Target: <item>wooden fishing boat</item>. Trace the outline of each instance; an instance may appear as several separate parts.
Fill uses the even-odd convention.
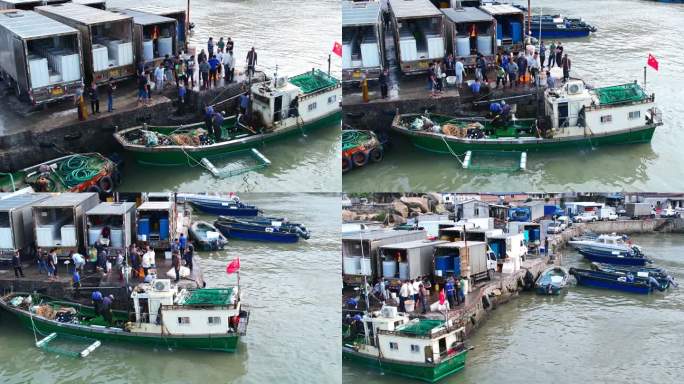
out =
[[[239,338],[246,333],[249,316],[249,312],[241,308],[240,293],[238,287],[215,289],[201,289],[193,291],[181,290],[171,286],[170,280],[158,279],[149,284],[142,284],[136,287],[130,295],[136,312],[130,315],[126,312],[113,311],[112,322],[108,322],[91,307],[72,302],[56,300],[36,293],[11,293],[0,298],[0,308],[13,315],[25,326],[43,335],[54,333],[67,334],[95,339],[101,342],[123,342],[145,344],[161,349],[176,348],[212,350],[226,352],[232,352],[236,350]],[[26,297],[31,297],[31,304],[27,303]],[[56,316],[61,313],[66,316]]]
[[[543,271],[535,283],[536,292],[540,294],[551,295],[558,295],[566,285],[568,277],[568,272],[563,268],[554,266]]]
[[[384,373],[402,376],[417,380],[434,383],[460,371],[465,367],[467,354],[470,348],[464,345],[464,329],[454,327],[452,323],[440,320],[410,319],[407,314],[397,313],[396,307],[385,306],[382,310],[364,316],[358,324],[363,329],[345,335],[342,351],[343,360],[377,369]]]
[[[195,249],[202,251],[211,251],[223,249],[228,242],[224,235],[214,226],[210,223],[205,221],[194,221],[188,230],[190,238],[193,242]]]
[[[98,153],[84,153],[68,155],[41,163],[15,172],[6,174],[0,173],[0,192],[11,192],[30,186],[34,191],[45,192],[111,192],[120,181],[120,174],[115,163],[111,160]]]
[[[598,288],[617,290],[630,293],[649,294],[655,289],[662,291],[666,290],[670,284],[662,284],[655,279],[651,278],[646,278],[635,276],[630,274],[626,275],[618,273],[604,272],[584,269],[570,268],[569,273],[574,276],[578,284]]]
[[[290,78],[277,77],[272,81],[255,84],[250,89],[251,108],[245,116],[241,115],[228,117],[223,122],[219,138],[214,138],[205,128],[204,122],[182,126],[138,126],[116,132],[114,136],[126,151],[131,152],[139,163],[153,165],[196,165],[204,158],[209,159],[218,158],[234,151],[252,148],[274,140],[331,125],[335,122],[339,122],[341,117],[341,82],[323,71],[313,70]]]
[[[269,226],[238,224],[226,222],[218,220],[214,222],[214,224],[222,234],[229,238],[252,241],[261,241],[285,243],[294,243],[298,242],[300,238],[299,234],[292,232],[283,228]]]
[[[642,266],[652,262],[651,260],[640,253],[620,251],[606,251],[584,248],[580,248],[579,253],[583,255],[588,260],[592,262],[606,263],[608,264],[625,265]]]
[[[492,119],[476,118],[457,118],[443,115],[401,114],[395,116],[391,126],[392,130],[406,137],[417,147],[431,152],[456,155],[462,155],[469,151],[483,151],[494,152],[556,150],[593,147],[616,144],[633,144],[650,142],[656,127],[662,125],[662,118],[654,103],[654,95],[649,95],[636,83],[587,90],[583,81],[570,80],[559,88],[547,89],[544,96],[545,120],[499,118],[497,122]]]
[[[302,239],[310,239],[310,233],[304,225],[297,223],[289,222],[289,220],[285,218],[280,218],[260,216],[235,218],[227,216],[219,216],[218,222],[219,221],[235,225],[244,225],[253,226],[255,225],[263,227],[278,227],[282,229],[293,233],[297,233]]]

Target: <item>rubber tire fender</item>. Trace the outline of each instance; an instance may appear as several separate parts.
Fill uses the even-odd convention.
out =
[[[364,152],[360,151],[355,153],[351,156],[351,158],[352,162],[355,167],[359,167],[363,166],[367,164],[369,158],[367,154]]]
[[[352,162],[350,157],[348,156],[342,156],[342,173],[345,173],[351,170],[352,168]]]
[[[107,175],[105,176],[104,176],[98,180],[98,186],[101,190],[103,192],[108,194],[113,192],[114,188],[114,183],[113,178]]]
[[[375,148],[370,151],[369,156],[369,157],[371,161],[376,163],[382,161],[383,157],[384,157],[384,153],[383,149],[379,148]]]

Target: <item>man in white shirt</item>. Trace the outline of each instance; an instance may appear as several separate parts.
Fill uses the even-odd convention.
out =
[[[145,276],[149,275],[148,274],[149,269],[155,264],[155,252],[148,245],[147,250],[147,251],[142,257],[142,262],[141,264],[143,268]]]
[[[463,62],[459,58],[455,64],[455,69],[456,85],[458,88],[462,88],[461,87],[465,73],[465,70]]]
[[[156,68],[154,72],[155,84],[157,90],[160,94],[163,91],[165,78],[166,78],[165,69],[164,71],[163,63],[160,63],[158,67]]]
[[[412,281],[412,289],[413,299],[415,303],[417,303],[420,290],[420,286],[421,282],[420,278],[416,279],[417,280]]]
[[[85,261],[84,256],[76,252],[73,252],[71,258],[74,265],[75,270],[77,270],[81,273],[84,265],[85,265]]]
[[[234,76],[234,59],[232,51],[226,51],[223,55],[221,61],[224,67],[224,78],[226,83],[232,83]]]
[[[400,303],[399,304],[399,311],[402,312],[406,312],[405,306],[405,302],[409,297],[410,293],[409,284],[407,281],[404,281],[401,286],[399,294]]]

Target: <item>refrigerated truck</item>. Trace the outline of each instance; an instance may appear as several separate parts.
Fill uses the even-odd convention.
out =
[[[636,219],[648,217],[655,217],[655,211],[650,203],[625,203],[626,216],[631,218]]]
[[[35,7],[44,5],[59,4],[68,2],[71,0],[0,0],[0,10],[5,9],[33,10]]]
[[[176,8],[151,4],[149,4],[127,8],[131,10],[141,12],[172,18],[177,21],[177,30],[176,34],[177,50],[187,52],[188,48],[188,36],[190,24],[185,9],[181,8]]]
[[[475,7],[463,7],[461,8],[446,8],[441,10],[445,17],[445,39],[448,48],[447,51],[453,54],[455,60],[461,60],[466,68],[474,68],[476,65],[477,54],[481,54],[484,58],[489,66],[495,65],[496,42],[496,23],[494,17]]]
[[[439,240],[426,240],[424,239],[381,246],[379,249],[379,256],[382,267],[382,277],[388,279],[393,279],[398,278],[402,280],[415,279],[421,276],[426,276],[432,274],[433,268],[433,256],[435,246],[448,242]]]
[[[483,279],[491,279],[492,273],[496,271],[497,263],[496,257],[493,253],[488,251],[487,242],[469,241],[458,241],[454,242],[449,242],[435,246],[434,250],[435,268],[437,265],[436,259],[441,256],[454,256],[459,263],[454,262],[454,270],[450,273],[439,273],[435,269],[435,281],[443,284],[446,279],[449,275],[457,276],[464,276],[473,283]]]
[[[71,0],[71,2],[78,4],[84,5],[95,8],[103,10],[106,10],[106,0]]]
[[[93,192],[79,193],[68,192],[52,196],[33,205],[33,216],[36,245],[38,252],[48,252],[54,249],[59,258],[67,258],[72,251],[86,255],[86,244],[83,231],[85,212],[99,204],[99,195]]]
[[[79,30],[83,55],[84,77],[86,84],[96,83],[101,84],[106,82],[111,78],[115,80],[120,80],[134,77],[136,73],[135,68],[136,59],[133,48],[133,17],[106,11],[84,5],[69,3],[37,7],[36,11],[46,16]]]
[[[99,242],[103,249],[106,249],[110,258],[116,258],[118,252],[127,257],[129,247],[136,239],[136,205],[132,202],[103,202],[88,210],[85,214],[84,236],[86,240],[88,247],[92,247]],[[104,241],[101,238],[106,227],[109,233],[109,239]]]
[[[478,7],[483,11],[494,17],[496,24],[495,28],[496,32],[496,38],[497,50],[502,51],[515,52],[519,52],[523,50],[525,37],[524,32],[525,28],[524,23],[524,14],[522,10],[509,4],[493,3],[487,3]]]
[[[0,69],[19,99],[38,105],[71,97],[75,95],[83,80],[83,67],[80,35],[78,30],[33,11],[19,10],[2,10],[0,14]]]
[[[445,53],[443,13],[428,0],[389,0],[389,8],[391,16],[391,27],[393,31],[397,61],[403,74],[407,75],[427,73],[431,62],[444,59]]]
[[[364,73],[367,80],[377,80],[385,67],[384,58],[384,25],[382,19],[381,3],[377,1],[367,1],[361,2],[344,0],[342,4],[342,82],[351,83],[360,81]]]
[[[27,259],[33,256],[33,248],[35,237],[33,222],[32,205],[46,199],[51,195],[45,194],[37,194],[27,193],[6,198],[0,200],[0,264],[10,264],[15,251],[19,251],[23,259]]]
[[[144,63],[147,68],[153,68],[159,65],[165,58],[167,54],[172,57],[179,53],[176,36],[177,32],[177,21],[172,18],[126,9],[110,9],[111,12],[117,13],[133,17],[134,28],[133,31],[133,37],[135,56]]]
[[[148,245],[156,250],[168,250],[174,238],[178,237],[176,222],[176,207],[175,203],[168,201],[147,201],[137,207],[137,241],[142,245]]]

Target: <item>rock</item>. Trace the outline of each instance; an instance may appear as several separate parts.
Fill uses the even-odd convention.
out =
[[[357,216],[354,212],[347,210],[342,210],[342,218],[343,222],[347,222],[356,220],[356,216]]]
[[[441,194],[432,192],[426,194],[425,197],[430,200],[433,200],[435,205],[443,203],[442,202],[442,198]]]
[[[406,222],[406,219],[400,215],[392,214],[393,223],[396,225],[403,224],[407,223]]]
[[[413,208],[418,207],[416,208],[420,208],[422,213],[426,213],[429,212],[429,208],[427,199],[422,197],[402,197],[400,200],[407,206]]]
[[[394,213],[403,217],[404,218],[408,217],[409,211],[408,207],[403,202],[396,200],[394,202],[393,200],[391,207]]]

